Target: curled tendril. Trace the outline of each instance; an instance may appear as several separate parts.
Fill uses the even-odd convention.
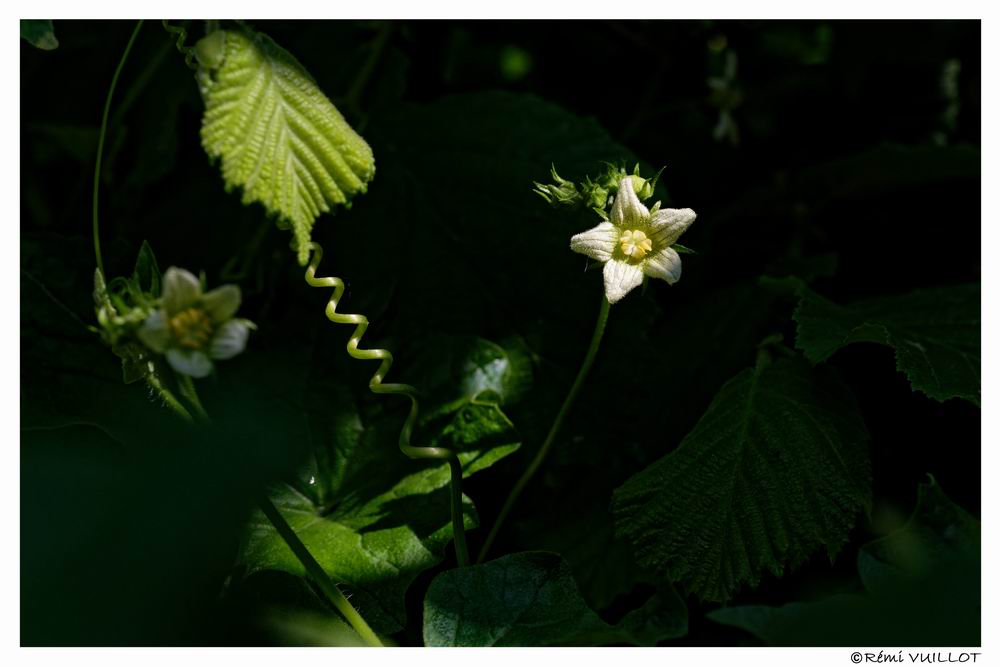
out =
[[[195,55],[195,48],[191,47],[185,46],[185,41],[187,37],[187,32],[183,27],[170,25],[168,20],[164,19],[161,23],[167,32],[177,35],[176,46],[178,51],[184,55],[186,66],[195,71],[199,69],[197,64],[194,63]]]
[[[316,273],[323,254],[321,246],[311,241],[307,247],[312,253],[305,275],[306,282],[312,287],[332,287],[334,291],[327,304],[325,312],[328,319],[337,324],[355,324],[355,329],[346,346],[348,354],[353,358],[361,360],[380,360],[381,364],[369,382],[369,388],[374,393],[406,396],[411,402],[410,410],[399,435],[399,448],[407,456],[413,459],[448,460],[451,469],[452,509],[453,530],[457,557],[460,565],[468,564],[468,553],[465,541],[461,486],[462,468],[456,452],[448,448],[428,446],[415,446],[411,444],[411,437],[420,412],[416,388],[408,384],[382,382],[394,362],[392,354],[386,349],[363,349],[358,346],[370,322],[364,315],[339,313],[337,307],[345,290],[345,283],[338,277],[317,277]]]

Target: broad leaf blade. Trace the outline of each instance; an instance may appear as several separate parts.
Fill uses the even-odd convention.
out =
[[[813,602],[796,602],[777,607],[750,605],[714,610],[707,615],[714,621],[744,629],[772,646],[863,646],[867,645],[980,646],[980,523],[947,498],[933,479],[929,484],[921,485],[917,507],[907,524],[898,530],[863,547],[858,554],[858,570],[868,594],[840,594]]]
[[[800,359],[788,359],[741,373],[724,386],[692,432],[677,449],[625,483],[615,492],[614,507],[619,532],[633,543],[639,563],[655,573],[676,582],[705,600],[725,601],[742,585],[756,585],[765,572],[780,575],[823,547],[832,558],[845,541],[858,513],[870,509],[870,467],[867,448],[868,436],[852,396],[828,369],[813,370]]]
[[[203,146],[211,158],[221,158],[222,173],[227,189],[243,188],[243,203],[260,202],[280,223],[293,229],[300,263],[304,265],[309,255],[308,245],[315,217],[367,190],[367,184],[374,175],[374,157],[368,144],[352,129],[297,60],[267,36],[246,29],[217,32],[204,38],[222,45],[222,61],[217,68],[201,67],[198,78],[206,108],[201,133]]]
[[[814,364],[826,360],[839,349],[854,342],[875,342],[893,347],[896,353],[897,369],[906,374],[914,388],[939,401],[956,397],[980,404],[980,285],[962,285],[951,287],[920,290],[904,295],[866,300],[846,306],[838,305],[805,288],[801,289],[801,301],[795,313],[798,329],[796,344]]]
[[[574,581],[569,566],[558,554],[546,552],[524,552],[509,555],[485,564],[451,570],[437,576],[428,590],[424,606],[424,641],[427,646],[534,646],[595,645],[619,643],[653,644],[667,638],[682,636],[687,630],[687,609],[672,590],[654,596],[646,605],[626,616],[618,626],[608,625],[587,606]]]

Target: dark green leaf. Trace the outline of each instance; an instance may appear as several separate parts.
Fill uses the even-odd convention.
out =
[[[979,522],[951,502],[933,481],[921,486],[917,508],[904,527],[863,547],[858,555],[858,569],[867,594],[842,594],[812,602],[796,602],[777,607],[754,605],[721,609],[708,613],[712,621],[743,628],[770,645],[901,646],[980,646],[980,595]]]
[[[796,344],[813,363],[824,361],[842,347],[855,342],[875,342],[893,347],[896,352],[897,369],[906,374],[914,388],[939,401],[957,397],[980,404],[980,285],[964,285],[916,291],[906,295],[866,300],[846,306],[837,305],[807,289],[802,290],[802,299],[795,313],[798,329]]]
[[[655,596],[643,607],[631,613],[617,627],[605,623],[586,604],[578,590],[568,566],[558,554],[546,552],[525,552],[509,555],[481,565],[450,570],[437,576],[426,593],[424,609],[424,641],[427,646],[533,646],[594,645],[618,643],[654,644],[666,638],[682,636],[687,630],[687,609],[673,591]]]
[[[861,549],[858,556],[858,568],[866,589],[873,593],[892,592],[900,579],[922,577],[944,564],[963,563],[979,558],[981,523],[950,500],[932,477],[929,482],[919,486],[917,505],[907,524],[883,538],[870,542]]]
[[[659,575],[676,582],[703,599],[724,601],[743,585],[755,586],[765,572],[780,575],[823,547],[832,558],[842,546],[859,512],[870,510],[870,467],[867,448],[868,436],[852,395],[828,369],[813,370],[797,357],[743,371],[724,386],[697,425],[677,449],[625,483],[615,492],[614,507],[618,529],[635,547],[639,563]]]
[[[57,48],[59,43],[54,34],[53,24],[51,20],[43,20],[21,19],[20,24],[20,33],[22,38],[37,48],[44,50],[53,50]]]

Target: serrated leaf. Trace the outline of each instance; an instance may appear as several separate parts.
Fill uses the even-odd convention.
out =
[[[750,605],[714,610],[707,615],[711,620],[744,629],[768,644],[778,646],[863,646],[867,645],[980,646],[980,593],[979,522],[949,500],[933,479],[920,487],[917,507],[906,525],[885,537],[863,546],[858,555],[858,570],[867,594],[841,594],[810,602],[796,602],[777,607]]]
[[[53,50],[57,48],[59,43],[54,34],[54,28],[51,20],[42,20],[20,19],[20,34],[23,39],[37,48],[44,50]]]
[[[347,203],[354,194],[365,192],[375,170],[371,148],[349,125],[299,62],[267,36],[245,29],[214,32],[199,43],[199,47],[221,45],[221,62],[203,62],[197,76],[206,108],[201,131],[202,143],[209,157],[221,159],[222,173],[227,189],[242,188],[244,203],[259,202],[278,219],[279,225],[292,227],[301,265],[307,261],[312,226],[317,216]]]
[[[613,507],[619,532],[633,543],[639,564],[706,600],[725,601],[743,585],[755,586],[766,571],[779,576],[823,547],[832,558],[846,540],[859,512],[870,510],[870,466],[867,448],[868,436],[852,395],[829,369],[813,369],[795,357],[741,372],[721,389],[697,425],[677,449],[626,482],[615,492]]]
[[[546,552],[523,552],[509,555],[484,564],[445,571],[433,580],[425,597],[423,635],[426,646],[552,646],[633,643],[653,645],[664,639],[681,636],[687,632],[687,609],[672,591],[663,597],[655,596],[641,608],[626,616],[619,625],[613,626],[605,622],[587,606],[576,585],[568,565],[558,554]]]
[[[864,300],[847,306],[840,306],[805,288],[801,292],[801,300],[794,316],[798,324],[796,344],[813,363],[824,361],[841,348],[854,342],[873,342],[891,346],[896,352],[897,369],[907,375],[913,388],[939,401],[957,397],[980,405],[980,285],[963,285],[915,291],[905,295]]]

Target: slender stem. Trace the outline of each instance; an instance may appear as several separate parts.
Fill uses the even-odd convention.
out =
[[[470,560],[464,529],[464,519],[461,484],[462,476],[462,468],[457,456],[449,460],[451,476],[451,509],[453,529],[453,536],[457,562],[460,567],[469,566]]]
[[[100,245],[99,232],[99,207],[98,203],[101,168],[103,151],[107,130],[108,120],[113,94],[120,74],[143,23],[140,18],[134,29],[124,51],[113,76],[105,103],[99,135],[94,176],[93,191],[92,221],[93,227],[93,239],[96,262],[102,274],[107,275],[104,268]]]
[[[177,379],[181,394],[193,405],[196,415],[202,420],[206,422],[210,421],[209,417],[201,402],[192,378],[184,373],[177,373]]]
[[[330,579],[268,497],[264,496],[257,501],[262,511],[271,522],[315,583],[346,619],[364,641],[371,646],[382,646],[381,641],[362,617]]]
[[[354,113],[361,117],[357,125],[359,132],[364,130],[367,123],[367,115],[361,111],[361,96],[379,61],[387,44],[392,31],[393,25],[391,21],[387,21],[383,25],[375,39],[371,52],[356,76],[345,98],[346,106]]]
[[[609,313],[610,305],[606,297],[602,293],[602,303],[589,348],[575,379],[551,427],[545,440],[528,467],[516,483],[501,510],[477,558],[477,563],[483,563],[505,520],[522,492],[544,461],[588,374],[600,345]]]

